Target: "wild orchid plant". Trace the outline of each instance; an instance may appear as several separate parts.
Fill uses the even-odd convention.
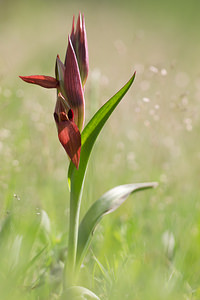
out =
[[[127,198],[131,194],[135,191],[155,187],[157,183],[141,183],[121,185],[114,188],[107,192],[94,203],[87,212],[79,224],[79,215],[85,176],[89,158],[96,139],[104,125],[112,113],[132,84],[135,77],[135,73],[125,85],[110,99],[98,110],[82,131],[85,119],[85,106],[84,91],[89,69],[88,50],[84,16],[79,14],[75,30],[75,20],[73,19],[71,35],[68,38],[68,43],[64,65],[57,54],[55,72],[55,78],[48,76],[20,76],[20,78],[29,83],[39,85],[45,88],[57,88],[57,99],[55,107],[54,116],[60,142],[71,160],[68,171],[68,180],[70,192],[70,212],[69,229],[68,252],[65,264],[63,276],[63,298],[70,293],[86,294],[95,299],[100,299],[90,291],[82,287],[77,287],[77,276],[91,241],[93,231],[96,226],[104,215],[110,213],[118,208]]]

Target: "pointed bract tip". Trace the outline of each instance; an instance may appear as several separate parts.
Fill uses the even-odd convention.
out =
[[[78,18],[78,20],[79,18],[81,22],[82,16],[81,11],[79,11]]]
[[[81,12],[79,12],[78,19],[77,20],[76,31],[79,31],[80,30],[81,32],[82,28],[82,19]]]

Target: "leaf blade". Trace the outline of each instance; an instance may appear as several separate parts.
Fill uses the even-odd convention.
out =
[[[104,125],[114,110],[128,90],[132,84],[135,78],[135,72],[127,83],[112,97],[101,107],[89,122],[82,132],[81,137],[81,145],[82,143],[80,159],[79,170],[75,169],[73,164],[71,162],[68,171],[68,179],[69,187],[71,190],[72,180],[75,185],[75,189],[81,190],[84,179],[85,173],[92,148],[96,139]]]
[[[131,184],[121,185],[114,188],[110,190],[103,195],[95,202],[92,205],[83,218],[79,226],[78,242],[77,253],[77,267],[79,267],[88,248],[91,240],[92,234],[95,228],[100,221],[103,216],[112,212],[116,210],[128,197],[132,193],[137,191],[149,188],[153,188],[157,186],[157,182],[152,182],[148,183],[143,183]]]

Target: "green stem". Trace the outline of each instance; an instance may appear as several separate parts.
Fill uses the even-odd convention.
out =
[[[82,195],[82,188],[80,189],[76,189],[76,184],[72,184],[70,194],[70,215],[69,230],[68,251],[64,269],[64,287],[68,287],[74,284],[75,284],[76,278],[76,261],[77,247],[78,235],[79,221],[80,207]]]

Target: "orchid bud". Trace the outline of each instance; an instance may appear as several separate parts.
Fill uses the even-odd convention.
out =
[[[89,67],[88,47],[87,40],[85,25],[84,19],[84,15],[82,15],[82,17],[80,12],[79,14],[76,27],[76,31],[75,32],[74,26],[75,18],[73,17],[72,29],[70,37],[75,52],[79,67],[82,84],[84,86],[88,75]]]

